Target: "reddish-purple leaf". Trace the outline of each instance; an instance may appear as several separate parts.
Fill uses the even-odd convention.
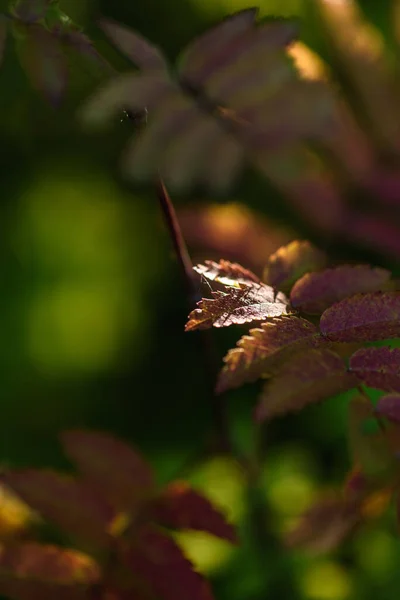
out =
[[[361,348],[354,354],[350,357],[350,370],[365,384],[371,387],[390,392],[400,392],[400,348],[379,347]]]
[[[43,545],[33,542],[26,542],[0,547],[0,594],[4,594],[14,600],[52,600],[56,598],[62,600],[84,600],[87,596],[88,587],[99,582],[101,576],[100,569],[96,562],[88,556],[76,551],[49,545]]]
[[[148,42],[144,37],[125,26],[112,21],[103,19],[100,23],[102,29],[117,48],[123,53],[137,66],[141,69],[156,70],[166,71],[168,66],[162,52],[156,47]]]
[[[44,18],[48,7],[55,0],[17,0],[12,9],[12,11],[17,18],[27,23],[33,23],[40,20]]]
[[[260,278],[250,271],[246,269],[237,263],[232,263],[222,259],[217,263],[207,259],[204,264],[199,264],[194,267],[194,270],[198,273],[211,281],[214,281],[228,287],[234,287],[239,288],[239,284],[247,284],[252,285],[255,283],[260,284]]]
[[[89,483],[93,487],[119,509],[134,511],[154,493],[155,485],[151,468],[143,458],[127,444],[106,433],[81,430],[74,430],[61,433],[61,440],[67,456],[76,464],[79,471]]]
[[[121,549],[120,562],[131,570],[134,577],[140,585],[140,589],[148,590],[150,596],[166,600],[188,599],[193,600],[212,600],[212,594],[207,582],[197,573],[193,569],[191,564],[183,555],[177,544],[156,527],[144,526],[138,534],[133,545],[127,549]]]
[[[234,324],[242,324],[292,313],[285,295],[279,293],[275,295],[273,288],[262,284],[251,286],[242,284],[239,289],[233,288],[229,289],[229,293],[219,292],[213,292],[213,299],[203,298],[198,304],[198,308],[191,312],[185,330],[190,331],[197,329],[206,329],[212,327],[225,327]]]
[[[216,391],[220,393],[233,388],[238,387],[244,383],[254,381],[264,375],[270,375],[295,353],[317,346],[326,341],[319,334],[315,326],[308,321],[293,316],[277,318],[269,322],[263,323],[259,328],[250,330],[249,334],[242,337],[238,342],[236,348],[230,350],[224,359],[225,365],[219,376]]]
[[[43,518],[51,522],[73,537],[95,543],[97,545],[106,545],[109,540],[107,528],[112,516],[112,512],[100,495],[86,485],[72,478],[50,471],[30,470],[4,472],[1,476],[1,480],[7,485],[25,502],[33,509],[40,513]]]
[[[279,370],[276,376],[267,382],[261,395],[259,404],[256,410],[256,420],[261,421],[291,412],[298,411],[310,404],[316,403],[357,386],[358,382],[357,378],[348,372],[342,359],[335,353],[327,349],[311,349],[302,354],[296,355]]]
[[[292,286],[301,276],[310,271],[318,270],[324,267],[326,263],[326,256],[309,242],[296,240],[280,248],[270,256],[263,275],[263,280],[268,284],[275,288],[285,291],[289,291]]]
[[[380,268],[372,268],[367,265],[344,265],[315,273],[307,273],[296,282],[291,291],[290,297],[292,305],[300,310],[310,314],[320,314],[331,305],[347,297],[360,293],[379,291],[389,281],[391,274],[388,270]]]
[[[391,421],[395,423],[400,423],[400,394],[396,393],[391,393],[393,394],[388,394],[380,398],[376,406],[376,411],[378,415],[386,418]]]
[[[299,547],[314,553],[320,554],[332,551],[353,531],[360,519],[357,509],[357,505],[346,503],[340,496],[334,496],[320,499],[304,513],[297,524],[286,536],[286,542],[289,547]]]
[[[52,33],[39,24],[34,24],[26,27],[24,38],[20,40],[19,50],[20,60],[28,78],[29,78],[33,87],[37,90],[54,106],[58,106],[63,98],[66,89],[68,77],[68,71],[67,60],[62,47],[61,41]]]
[[[175,529],[186,529],[204,531],[208,532],[220,538],[235,542],[238,540],[233,526],[228,523],[222,513],[213,506],[210,501],[183,482],[172,482],[160,495],[154,502],[150,509],[152,517],[161,525]]]
[[[382,293],[378,292],[359,294],[343,300],[327,309],[321,316],[320,325],[321,333],[331,341],[346,342],[353,342],[374,341],[400,337],[400,293],[394,292]]]

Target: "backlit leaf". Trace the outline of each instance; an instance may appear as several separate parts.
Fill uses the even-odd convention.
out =
[[[112,515],[110,510],[101,496],[87,486],[76,480],[51,471],[37,470],[8,471],[1,475],[1,480],[7,485],[25,502],[45,519],[57,526],[70,536],[100,545],[104,545],[108,543],[107,527]]]
[[[297,547],[304,549],[313,553],[320,554],[332,551],[351,533],[358,523],[360,519],[357,509],[357,506],[346,502],[339,496],[332,496],[319,500],[304,513],[297,524],[286,536],[286,542],[289,547]]]
[[[232,288],[226,293],[217,291],[212,293],[213,299],[204,298],[198,303],[198,307],[190,313],[185,329],[187,331],[198,329],[206,329],[212,327],[225,327],[234,324],[242,324],[292,313],[286,298],[282,293],[275,294],[273,288],[262,284],[251,286],[241,284],[240,289]]]
[[[19,49],[19,55],[21,63],[27,76],[30,80],[33,87],[38,91],[54,106],[58,106],[63,98],[66,89],[68,77],[68,70],[66,57],[63,51],[60,40],[56,36],[39,24],[34,24],[26,27],[26,35],[20,40]]]
[[[400,294],[395,292],[371,292],[373,293],[359,294],[345,299],[333,305],[322,314],[320,322],[320,329],[322,334],[332,341],[349,342],[373,341],[400,337]]]
[[[90,485],[99,491],[97,492],[108,499],[116,508],[134,511],[146,499],[153,493],[155,485],[151,468],[137,452],[124,442],[106,433],[77,430],[61,433],[61,441],[67,455],[76,465],[79,471]]]
[[[306,273],[320,269],[324,267],[326,263],[326,256],[309,242],[296,240],[280,248],[273,254],[269,258],[263,274],[263,280],[268,284],[277,289],[288,291],[297,280]]]
[[[388,394],[380,398],[376,406],[376,411],[378,415],[386,418],[396,423],[400,423],[400,394],[392,393],[393,394]]]
[[[320,314],[331,305],[347,297],[360,293],[379,291],[390,278],[391,274],[388,270],[380,268],[372,268],[367,265],[344,265],[315,273],[307,273],[296,282],[291,291],[290,297],[292,305],[300,310],[310,314]]]
[[[45,17],[46,11],[49,6],[55,0],[17,0],[12,9],[12,11],[16,17],[27,23],[32,23],[41,19]]]
[[[141,583],[141,588],[148,590],[150,596],[166,600],[188,599],[193,600],[212,600],[212,594],[207,582],[197,573],[193,569],[191,564],[183,555],[177,544],[156,527],[146,526],[141,529],[132,547],[121,550],[120,562],[128,567],[134,575],[136,580]]]
[[[123,53],[137,66],[141,69],[161,70],[164,71],[168,69],[168,66],[162,52],[156,47],[151,44],[142,36],[127,27],[112,21],[103,19],[100,23],[102,29],[118,49]]]
[[[232,263],[222,259],[218,263],[209,260],[205,260],[205,264],[199,264],[194,267],[195,271],[209,280],[214,281],[228,287],[233,287],[240,288],[239,284],[249,284],[260,283],[259,277],[247,269],[246,269],[237,263]]]
[[[208,532],[220,538],[235,542],[237,539],[233,525],[228,524],[222,513],[213,506],[210,501],[183,482],[178,481],[171,484],[165,489],[155,501],[151,509],[151,514],[158,523],[164,526],[176,529],[188,529]]]
[[[296,355],[283,365],[278,374],[266,383],[260,398],[260,402],[256,410],[256,420],[261,421],[291,412],[298,411],[310,404],[316,403],[357,386],[358,381],[356,377],[348,372],[342,359],[332,351],[325,349],[313,349],[301,354]]]
[[[259,328],[250,330],[249,334],[242,337],[238,342],[236,348],[230,350],[224,359],[225,365],[218,378],[217,389],[218,393],[237,387],[246,382],[252,382],[262,376],[273,372],[295,353],[324,343],[315,326],[308,321],[293,316],[277,318],[269,322],[263,323]]]
[[[84,600],[87,596],[87,588],[100,580],[100,568],[93,559],[86,555],[76,551],[49,545],[43,545],[33,542],[26,542],[0,547],[0,593],[14,600],[52,600],[56,598],[62,600]]]
[[[375,388],[390,392],[400,392],[400,348],[379,347],[361,348],[354,354],[350,357],[350,370],[366,385]]]

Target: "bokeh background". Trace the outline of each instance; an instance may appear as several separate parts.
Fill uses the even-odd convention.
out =
[[[244,543],[236,550],[203,534],[180,534],[180,539],[198,567],[212,579],[217,600],[305,599],[310,600],[397,599],[400,587],[400,544],[393,514],[367,526],[338,552],[313,558],[300,551],[286,551],[280,542],[281,536],[321,490],[339,485],[350,465],[346,444],[346,394],[271,425],[267,433],[267,458],[261,485],[271,532],[261,557],[253,545],[254,531],[249,520],[243,474],[232,460],[216,456],[191,469],[192,458],[203,448],[212,428],[212,413],[196,334],[183,334],[187,311],[184,288],[153,189],[126,185],[118,176],[118,156],[132,124],[124,120],[110,131],[87,135],[74,117],[79,106],[98,83],[97,76],[77,61],[68,97],[60,110],[51,109],[31,88],[17,60],[14,45],[9,40],[0,77],[0,179],[1,185],[0,254],[1,293],[0,298],[0,460],[3,465],[67,466],[56,438],[60,430],[70,427],[105,428],[131,441],[152,461],[160,483],[183,474],[221,506],[239,526]],[[232,195],[218,198],[195,195],[174,197],[193,258],[237,258],[260,270],[269,253],[288,240],[308,237],[328,251],[334,260],[370,260],[398,271],[396,257],[383,256],[370,247],[330,242],[299,218],[267,181],[247,172]],[[254,4],[252,0],[66,0],[60,5],[73,20],[80,24],[116,67],[127,67],[96,27],[96,18],[103,14],[131,26],[161,47],[172,60],[188,41],[225,15]],[[301,39],[318,52],[324,53],[323,43],[304,0],[259,0],[260,15],[297,16],[301,22]],[[246,449],[252,442],[251,414],[258,386],[248,386],[227,396],[232,432],[237,448]],[[392,1],[366,0],[360,4],[390,42]],[[245,330],[213,331],[219,359]]]

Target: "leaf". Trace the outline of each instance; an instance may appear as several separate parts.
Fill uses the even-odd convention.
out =
[[[7,38],[7,22],[6,18],[2,15],[0,15],[0,67],[3,61],[4,55],[4,54]]]
[[[148,42],[145,38],[128,28],[110,20],[102,19],[100,22],[100,26],[114,45],[132,61],[136,65],[141,69],[157,70],[166,71],[168,67],[167,63],[162,53],[159,49]]]
[[[379,347],[361,348],[350,357],[350,370],[367,386],[390,392],[400,392],[400,348]]]
[[[198,273],[211,281],[214,281],[228,287],[240,288],[239,284],[247,284],[252,285],[255,283],[260,284],[260,279],[255,274],[241,266],[240,264],[230,262],[222,259],[217,263],[207,259],[204,264],[199,264],[194,267],[194,270]]]
[[[360,395],[352,398],[349,405],[348,428],[348,434],[349,446],[353,464],[357,464],[367,480],[385,479],[391,471],[395,468],[394,461],[387,438],[384,433],[380,430],[369,432],[366,429],[366,424],[371,423],[376,424],[374,417],[374,407],[368,398]]]
[[[237,344],[237,348],[231,349],[224,359],[225,365],[219,376],[216,391],[220,393],[233,388],[238,387],[244,383],[254,381],[264,375],[268,375],[272,373],[295,353],[306,350],[324,343],[315,326],[308,321],[293,316],[277,318],[269,322],[263,323],[260,328],[250,330],[249,334],[242,337]]]
[[[103,496],[107,498],[116,508],[132,512],[136,511],[143,501],[153,494],[155,485],[151,468],[139,454],[124,442],[106,433],[78,430],[71,430],[61,434],[62,445],[67,455],[76,465],[80,473],[84,476],[85,480]]]
[[[380,268],[372,268],[367,265],[344,265],[315,273],[307,273],[296,282],[291,291],[290,297],[292,305],[296,308],[309,314],[320,314],[331,305],[347,297],[360,293],[379,291],[389,281],[391,274],[388,270]]]
[[[156,527],[143,526],[134,543],[127,549],[121,551],[120,562],[126,565],[141,585],[140,589],[149,589],[149,595],[166,600],[188,599],[193,600],[212,600],[212,594],[207,582],[197,573],[193,569],[191,564],[183,555],[177,544]]]
[[[358,381],[356,377],[348,372],[344,363],[338,355],[328,349],[312,349],[303,354],[298,354],[285,364],[274,378],[267,382],[261,395],[255,414],[257,421],[262,421],[291,412],[298,411],[310,404],[316,403],[357,386]]]
[[[178,481],[171,484],[163,491],[153,504],[151,509],[151,514],[156,521],[161,525],[175,529],[185,529],[203,531],[208,532],[220,538],[233,542],[237,542],[237,537],[233,526],[227,523],[224,516],[210,502],[210,501],[183,482]]]
[[[20,40],[19,49],[19,55],[22,66],[33,87],[43,95],[53,106],[57,107],[60,103],[65,93],[68,79],[68,72],[67,61],[60,42],[57,37],[50,32],[41,25],[32,24],[26,27],[26,36]]]
[[[272,288],[263,284],[251,286],[241,284],[239,289],[233,288],[227,293],[217,291],[212,293],[213,299],[204,298],[197,304],[197,308],[190,313],[188,322],[184,331],[191,331],[197,329],[206,329],[212,327],[225,327],[235,324],[240,324],[280,316],[291,312],[287,299],[282,293],[275,294]]]
[[[109,538],[106,530],[112,514],[102,497],[80,482],[52,471],[38,470],[5,471],[1,476],[1,481],[10,487],[19,497],[44,518],[60,528],[69,535],[102,546],[108,544]]]
[[[395,423],[400,423],[400,394],[397,393],[387,394],[379,399],[375,409],[377,414]]]
[[[319,555],[333,550],[343,542],[346,537],[352,532],[357,525],[360,519],[357,509],[357,505],[345,502],[340,496],[330,496],[319,500],[304,513],[297,524],[286,536],[286,543],[290,548],[298,547]]]
[[[33,23],[42,19],[45,17],[47,9],[54,0],[17,0],[12,9],[12,11],[17,18],[27,23]]]
[[[273,254],[269,258],[263,274],[263,280],[268,284],[277,289],[285,291],[289,291],[292,286],[301,276],[310,271],[318,270],[324,267],[326,263],[326,256],[309,242],[296,240],[280,248]]]
[[[321,316],[320,325],[321,333],[331,341],[346,342],[353,342],[374,341],[400,337],[400,294],[395,292],[374,292],[365,294],[359,294],[343,300],[327,309]]]
[[[96,562],[88,556],[76,551],[49,545],[43,545],[33,542],[24,542],[0,547],[0,593],[16,600],[52,600],[56,598],[63,600],[84,600],[87,596],[87,588],[100,580],[100,570]]]

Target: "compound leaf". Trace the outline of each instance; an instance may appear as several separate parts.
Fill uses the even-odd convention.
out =
[[[375,388],[390,392],[400,392],[400,348],[378,347],[373,347],[369,348],[361,348],[350,357],[350,370],[366,385]]]
[[[329,349],[312,349],[302,354],[296,355],[280,369],[277,375],[267,382],[261,395],[260,402],[256,410],[256,420],[261,421],[291,412],[298,411],[310,404],[316,403],[357,386],[358,381],[356,377],[348,372],[342,359]]]
[[[219,375],[216,392],[220,393],[233,388],[238,387],[244,383],[254,381],[264,375],[268,375],[273,372],[295,353],[317,346],[324,342],[314,325],[306,320],[293,316],[291,317],[280,317],[264,323],[258,328],[250,330],[249,334],[242,337],[238,342],[236,348],[230,350],[224,359],[225,365]]]
[[[132,511],[153,493],[155,485],[151,468],[141,456],[128,445],[122,441],[106,433],[81,430],[71,430],[61,434],[62,445],[67,455],[76,465],[80,473],[84,476],[85,480],[103,496],[107,498],[116,508]]]
[[[376,341],[391,338],[400,337],[400,294],[396,292],[374,292],[365,294],[359,294],[343,300],[330,307],[321,315],[320,328],[322,334],[332,341],[351,342]]]
[[[163,491],[154,503],[151,509],[151,513],[155,520],[161,525],[175,529],[186,529],[204,531],[208,532],[220,538],[236,543],[237,539],[233,525],[228,524],[222,513],[213,506],[210,501],[183,482],[178,481],[171,484]]]
[[[206,329],[212,327],[225,327],[234,324],[242,324],[292,313],[286,297],[281,293],[275,294],[274,289],[264,284],[245,285],[241,284],[240,289],[230,288],[228,293],[216,291],[212,293],[213,299],[203,298],[198,304],[196,309],[191,312],[185,330],[190,331],[197,329]]]
[[[306,273],[320,269],[324,267],[326,263],[326,256],[309,242],[296,240],[280,248],[268,258],[268,262],[264,270],[263,279],[266,283],[277,289],[288,291],[297,280]]]
[[[389,281],[391,274],[388,270],[380,268],[372,268],[367,265],[344,265],[315,273],[307,273],[296,282],[291,291],[290,297],[292,305],[300,310],[310,314],[320,314],[331,305],[347,297],[360,293],[379,291]]]

